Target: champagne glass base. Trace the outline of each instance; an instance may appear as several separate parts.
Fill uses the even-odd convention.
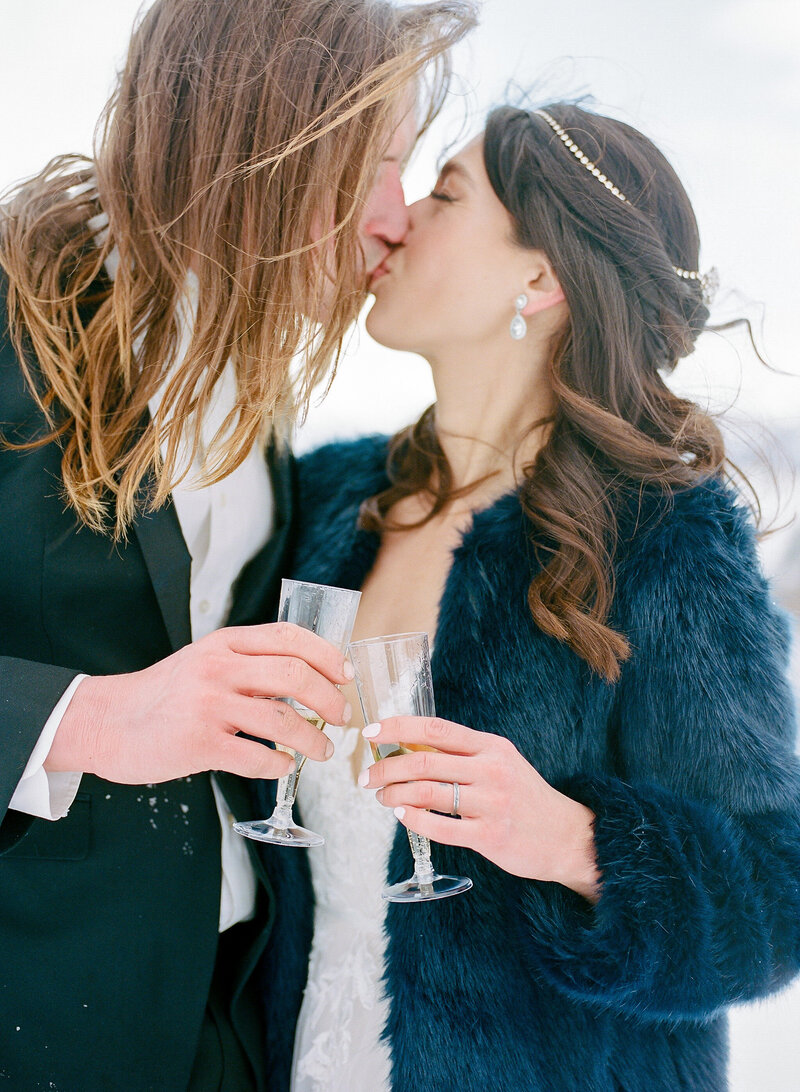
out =
[[[389,902],[404,903],[430,901],[449,897],[467,891],[473,887],[473,883],[471,879],[464,877],[445,876],[434,874],[428,882],[421,882],[416,876],[406,881],[387,887],[382,893],[382,897]]]
[[[311,830],[295,825],[291,825],[287,827],[279,827],[267,820],[255,820],[246,822],[238,822],[233,824],[233,830],[238,834],[257,841],[277,845],[300,848],[309,848],[325,844],[325,839]]]

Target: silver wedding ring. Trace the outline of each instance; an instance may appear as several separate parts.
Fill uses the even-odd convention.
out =
[[[459,812],[460,796],[460,786],[458,782],[452,782],[453,790],[453,805],[451,813],[451,817],[456,818],[460,818]]]

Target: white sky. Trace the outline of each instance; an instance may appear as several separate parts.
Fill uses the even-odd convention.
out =
[[[796,342],[800,216],[800,3],[796,0],[602,0],[562,0],[559,4],[520,0],[484,0],[481,27],[458,52],[455,65],[462,77],[462,93],[422,148],[409,174],[407,189],[412,200],[426,192],[434,180],[434,164],[442,144],[455,138],[467,106],[476,132],[487,107],[502,100],[506,85],[537,86],[540,100],[591,92],[598,106],[639,127],[658,142],[680,173],[694,202],[703,238],[702,268],[716,264],[723,279],[718,316],[742,310],[763,326],[762,342],[773,364],[796,375],[784,380],[756,367],[740,343],[710,337],[681,369],[675,383],[716,407],[741,387],[740,417],[776,421],[790,443],[800,435],[800,370]],[[0,188],[39,169],[50,156],[67,151],[90,152],[93,125],[109,92],[139,4],[129,0],[0,0],[0,100],[3,104]],[[356,338],[326,403],[313,410],[297,445],[303,448],[330,436],[397,428],[417,414],[433,397],[426,365],[420,359],[381,350],[363,332]],[[800,988],[779,1000],[735,1016],[733,1092],[782,1092],[798,1085]]]

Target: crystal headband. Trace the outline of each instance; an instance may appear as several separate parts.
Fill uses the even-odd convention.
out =
[[[567,150],[612,194],[624,203],[632,204],[625,195],[589,158],[550,114],[543,110],[539,109],[532,112],[542,118],[553,130],[563,143]],[[699,282],[701,288],[704,303],[710,304],[719,284],[718,271],[713,267],[704,274],[697,271],[689,271],[676,266],[671,266],[680,279]]]

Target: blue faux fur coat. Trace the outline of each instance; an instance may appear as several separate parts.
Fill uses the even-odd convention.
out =
[[[714,1092],[726,1089],[727,1005],[766,994],[788,981],[800,963],[800,777],[794,753],[794,707],[786,680],[787,628],[758,569],[751,523],[726,489],[713,482],[679,494],[671,506],[647,498],[641,511],[622,516],[613,624],[627,634],[634,652],[617,685],[605,684],[570,650],[535,627],[525,597],[536,563],[517,497],[511,493],[477,516],[455,555],[442,599],[432,666],[438,714],[478,729],[506,734],[549,781],[592,808],[604,891],[596,908],[561,886],[511,877],[472,851],[436,846],[439,871],[472,876],[475,890],[459,898],[415,906],[388,906],[386,984],[391,1010],[388,1027],[394,1092]],[[360,587],[376,555],[377,536],[355,529],[360,502],[385,487],[386,439],[370,439],[323,448],[300,462],[302,524],[294,577],[353,588]],[[278,910],[264,974],[272,1090],[287,1089],[294,1023],[302,995],[312,924],[312,903],[306,855],[277,850],[271,857]],[[387,878],[392,883],[410,874],[411,862],[405,831],[399,825]]]

